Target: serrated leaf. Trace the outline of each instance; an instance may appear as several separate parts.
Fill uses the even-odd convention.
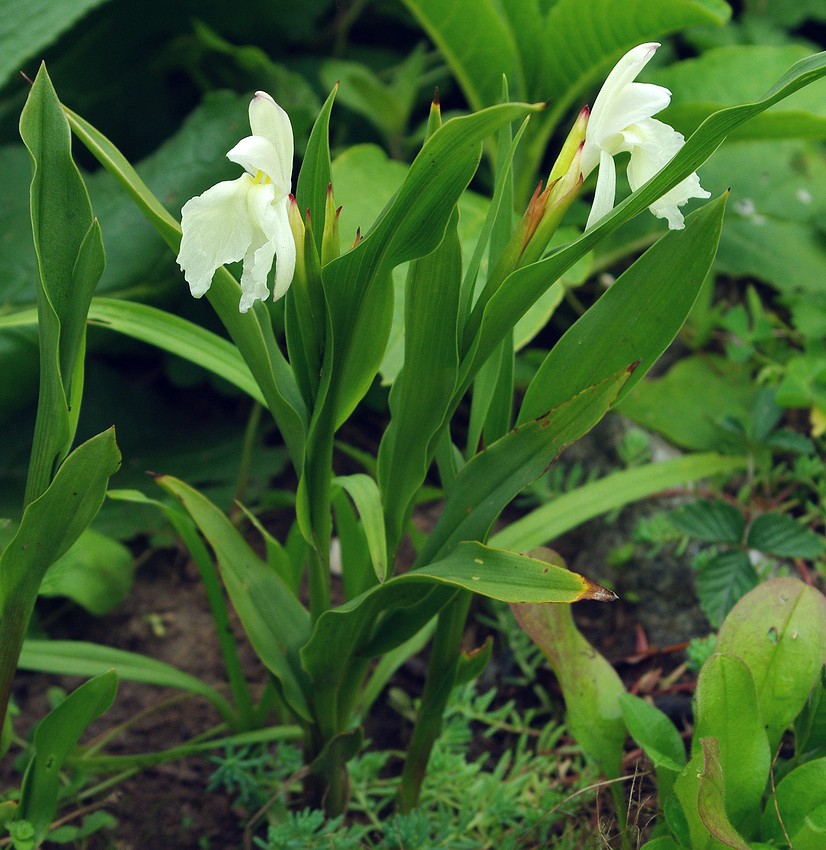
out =
[[[698,499],[670,513],[669,518],[673,526],[679,531],[701,541],[727,543],[736,545],[742,543],[745,526],[745,521],[740,510],[729,503],[721,500],[708,500]]]
[[[712,626],[717,628],[739,599],[758,584],[757,575],[747,553],[736,549],[719,553],[705,563],[696,578],[697,592],[702,609]]]
[[[787,514],[771,512],[762,514],[753,521],[747,534],[747,545],[752,548],[781,557],[795,557],[813,559],[822,556],[826,548],[823,538],[807,528]]]

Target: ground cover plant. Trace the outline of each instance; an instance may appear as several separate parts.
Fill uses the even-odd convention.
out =
[[[824,58],[793,29],[804,20],[789,8],[746,9],[734,23],[724,2],[657,3],[643,11],[577,3],[456,4],[448,17],[437,3],[410,1],[380,11],[427,34],[440,53],[416,46],[389,63],[378,52],[344,58],[361,4],[334,19],[324,38],[333,60],[306,49],[310,78],[220,28],[221,19],[168,20],[166,64],[208,90],[232,78],[243,94],[216,92],[143,164],[141,143],[113,119],[106,134],[62,93],[60,67],[72,78],[71,50],[31,74],[19,122],[24,148],[3,151],[18,174],[22,153],[32,167],[27,214],[35,250],[21,243],[0,325],[15,376],[7,388],[8,417],[28,398],[31,340],[37,339],[39,390],[31,429],[14,420],[17,443],[32,442],[23,488],[7,487],[0,567],[0,691],[5,749],[15,737],[8,705],[17,667],[87,678],[39,722],[25,750],[22,781],[1,808],[9,842],[20,848],[58,840],[80,841],[109,823],[102,812],[64,833],[54,826],[59,804],[87,792],[89,781],[199,753],[219,752],[211,788],[236,793],[251,817],[243,841],[249,846],[514,846],[614,841],[622,847],[817,846],[823,802],[821,701],[826,616],[819,591],[791,579],[759,580],[794,570],[814,584],[822,573],[822,284],[818,227]],[[687,759],[678,730],[645,701],[629,696],[616,672],[575,629],[571,603],[616,599],[598,573],[573,573],[552,549],[536,549],[590,519],[654,494],[714,476],[717,488],[645,526],[637,540],[649,546],[694,545],[698,595],[719,639],[711,655],[697,642],[696,727]],[[484,675],[494,644],[464,642],[473,598],[507,605],[552,665],[566,709],[566,729],[612,789],[615,836],[558,825],[557,805],[535,787],[552,725],[528,748],[529,709],[506,718],[478,708],[481,723],[521,731],[498,759],[453,759],[450,770],[476,799],[503,783],[502,810],[483,819],[435,794],[451,693]],[[119,540],[171,528],[186,548],[200,577],[224,668],[218,685],[141,652],[33,633],[38,596],[66,596],[99,616],[130,594],[132,556]],[[111,479],[130,452],[108,427],[117,406],[96,384],[89,351],[116,351],[128,338],[155,348],[179,388],[201,371],[217,388],[194,418],[216,419],[232,400],[252,412],[235,429],[240,458],[224,466],[182,462],[173,447],[149,455],[154,474]],[[105,753],[110,734],[82,749],[76,742],[115,700],[119,680],[172,688],[207,701],[221,724],[159,752]],[[614,408],[689,451],[666,462],[639,455],[605,477],[567,478],[562,491],[515,519],[510,506],[558,457]],[[629,733],[656,767],[657,806],[666,813],[632,835],[621,762]],[[728,235],[729,184],[761,158],[776,158],[784,195],[773,174],[734,206],[741,226]],[[371,718],[390,701],[412,726],[404,742],[378,751],[368,745]],[[266,674],[264,689],[251,687],[232,628],[236,621]],[[694,352],[653,381],[644,378],[680,332]],[[405,694],[393,682],[427,645],[421,693]],[[135,430],[186,431],[188,419],[154,421],[137,406]],[[295,14],[295,33],[309,33],[329,10],[323,2]],[[101,4],[91,41],[110,33],[123,10]],[[713,79],[760,76],[762,86],[719,94]],[[443,85],[415,127],[422,93],[414,82]],[[58,4],[50,35],[70,25],[76,12]],[[757,280],[739,306],[732,281],[746,274]],[[768,261],[757,229],[768,225],[778,252]],[[788,277],[791,255],[806,258],[808,272]],[[282,508],[278,528],[266,524],[267,501]],[[619,269],[603,292],[584,282]],[[267,416],[276,446],[256,445]],[[181,303],[186,286],[211,309]],[[354,116],[368,116],[381,150]],[[275,9],[262,30],[282,23]]]

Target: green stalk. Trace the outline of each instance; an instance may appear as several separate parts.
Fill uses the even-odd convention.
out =
[[[244,502],[249,481],[249,475],[263,408],[261,404],[254,402],[252,406],[245,430],[242,445],[242,450],[234,501],[230,511],[230,519],[234,522],[238,519],[242,511],[239,504]]]
[[[401,812],[406,813],[416,807],[432,749],[440,732],[444,712],[455,680],[462,638],[472,596],[471,592],[459,591],[454,598],[439,615],[418,716],[406,758],[398,793],[398,805]]]

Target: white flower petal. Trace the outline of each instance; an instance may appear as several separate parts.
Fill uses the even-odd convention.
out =
[[[586,225],[586,230],[593,226],[613,208],[616,188],[616,172],[613,158],[608,152],[601,152],[597,184],[591,210]]]
[[[279,171],[275,173],[268,172],[271,178],[289,190],[293,166],[294,147],[292,126],[288,114],[265,92],[259,91],[251,102],[249,108],[249,118],[253,135],[260,136],[269,140],[278,154],[280,165]]]
[[[263,137],[253,135],[243,139],[234,146],[227,154],[227,158],[243,167],[251,176],[256,177],[259,171],[267,175],[278,187],[279,195],[290,194],[289,176],[287,184],[283,183],[281,176],[281,162],[278,152],[269,140]]]
[[[276,271],[273,295],[273,299],[277,300],[285,294],[291,284],[294,275],[296,263],[296,246],[289,220],[289,197],[285,197],[281,202],[277,203],[274,210],[275,214],[273,223],[274,227],[271,237],[276,247]]]
[[[209,289],[215,271],[223,264],[240,260],[244,257],[252,237],[252,226],[247,213],[247,195],[253,184],[249,175],[242,175],[238,180],[221,182],[186,203],[182,210],[182,239],[177,261],[183,272],[193,296],[200,297]]]
[[[627,52],[617,63],[607,77],[593,105],[589,122],[589,130],[595,115],[597,120],[597,130],[601,130],[601,116],[610,114],[612,108],[611,104],[615,101],[619,93],[628,85],[632,83],[660,46],[660,43],[647,43],[638,46]]]
[[[240,283],[242,292],[240,311],[245,313],[256,300],[266,300],[269,295],[267,280],[274,260],[276,248],[271,236],[275,214],[273,203],[275,199],[275,187],[271,184],[255,184],[247,195],[247,214],[252,226],[252,238],[244,259],[243,272]]]

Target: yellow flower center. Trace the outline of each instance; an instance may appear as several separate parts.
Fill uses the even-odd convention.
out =
[[[265,185],[272,182],[270,177],[266,173],[260,169],[258,169],[253,179],[254,183],[258,184]]]

